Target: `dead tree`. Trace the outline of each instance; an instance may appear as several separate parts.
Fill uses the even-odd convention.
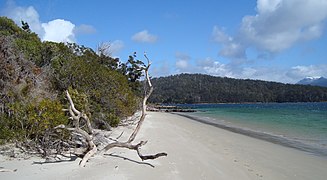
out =
[[[101,152],[107,151],[112,148],[117,147],[121,148],[125,148],[137,151],[139,157],[143,160],[151,159],[155,159],[162,156],[167,156],[167,153],[159,153],[152,155],[142,155],[139,148],[147,143],[147,141],[141,141],[138,143],[133,145],[132,142],[133,142],[141,127],[145,119],[146,113],[146,105],[147,101],[151,94],[153,90],[153,87],[151,82],[150,79],[148,71],[150,67],[151,64],[145,52],[144,56],[147,60],[148,65],[142,68],[144,70],[145,74],[146,85],[147,85],[149,90],[145,89],[144,93],[144,97],[142,103],[142,113],[139,121],[138,122],[136,127],[126,142],[114,142],[107,145]]]
[[[60,125],[54,128],[57,129],[66,129],[70,131],[73,131],[81,135],[86,140],[88,147],[87,152],[83,157],[83,158],[80,163],[80,167],[84,167],[89,158],[93,156],[97,151],[97,147],[93,141],[93,133],[94,131],[91,125],[90,121],[88,117],[85,113],[80,111],[76,109],[72,99],[68,91],[66,91],[66,96],[70,104],[68,111],[69,111],[70,117],[69,119],[72,120],[73,124],[73,128],[69,128],[64,125]],[[87,132],[81,128],[80,127],[80,122],[81,120],[85,120],[87,129],[88,132]]]
[[[112,54],[112,52],[110,50],[111,46],[112,48],[112,43],[108,42],[109,43],[103,43],[105,42],[101,43],[97,46],[97,51],[98,55],[102,55],[109,56],[109,58]]]

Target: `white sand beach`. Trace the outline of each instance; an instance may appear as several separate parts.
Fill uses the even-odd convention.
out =
[[[265,179],[269,180],[298,179],[312,179],[319,180],[326,179],[327,175],[327,157],[321,157],[290,148],[227,131],[219,128],[197,122],[177,115],[158,112],[148,112],[146,119],[136,139],[136,143],[140,140],[148,140],[148,143],[142,149],[143,154],[152,154],[160,152],[167,152],[168,156],[153,160],[149,160],[142,162],[134,151],[117,148],[109,150],[106,154],[113,154],[111,155],[98,155],[90,159],[84,168],[78,166],[80,159],[72,161],[53,163],[41,163],[45,160],[37,158],[31,158],[26,160],[10,159],[8,157],[0,156],[0,167],[8,169],[17,169],[17,172],[0,172],[0,179],[236,179]],[[118,135],[124,130],[122,140],[128,136],[131,130],[125,127],[121,127],[115,130]]]

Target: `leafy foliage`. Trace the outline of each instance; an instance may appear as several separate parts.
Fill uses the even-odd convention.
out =
[[[29,33],[31,32],[29,25],[27,22],[21,21],[22,25],[22,29],[25,31]]]
[[[19,28],[14,22],[14,21],[6,17],[0,17],[0,35],[5,36],[13,35],[17,34],[22,33],[22,29]]]
[[[0,139],[5,140],[16,139],[20,140],[27,139],[37,139],[43,136],[46,131],[58,125],[63,124],[67,124],[68,120],[63,111],[62,110],[63,108],[59,101],[54,101],[49,99],[45,99],[38,103],[34,102],[26,104],[27,103],[17,102],[11,103],[9,106],[9,114],[2,114],[3,119],[0,123]]]
[[[22,33],[15,41],[17,46],[20,51],[24,53],[25,58],[35,63],[36,65],[41,66],[43,65],[42,58],[41,49],[42,51],[42,44],[40,40],[36,34],[35,33],[29,34],[31,33]]]
[[[306,102],[327,101],[327,88],[311,86],[296,85],[286,84],[256,80],[245,80],[228,78],[224,78],[198,74],[181,74],[172,76],[159,78],[155,78],[152,80],[155,90],[149,101],[155,103],[231,103],[254,102]]]
[[[106,118],[115,116],[120,117],[128,116],[134,113],[137,107],[137,98],[129,86],[128,82],[126,77],[117,71],[112,70],[96,61],[98,57],[93,51],[87,51],[79,56],[73,56],[73,58],[68,60],[59,58],[53,61],[53,66],[55,73],[54,83],[63,91],[70,86],[80,92],[84,92],[89,97],[90,109],[90,113],[94,119],[102,122],[104,121],[108,121]],[[107,116],[107,113],[112,114]],[[109,124],[111,123],[109,118]]]
[[[129,57],[128,61],[126,63],[122,63],[119,68],[118,70],[124,75],[125,75],[128,77],[129,85],[132,89],[135,92],[140,95],[141,84],[140,84],[139,80],[143,75],[142,67],[144,67],[144,63],[141,61],[136,59],[136,52],[134,52],[134,54],[130,56]]]
[[[5,17],[0,17],[0,113],[0,142],[19,140],[31,139],[38,143],[42,137],[49,136],[50,129],[59,124],[68,124],[67,118],[62,110],[67,105],[67,101],[62,94],[67,88],[72,95],[77,107],[87,113],[92,120],[94,126],[100,128],[107,128],[110,126],[117,126],[122,118],[131,115],[138,109],[139,97],[137,96],[139,81],[142,74],[137,70],[137,65],[142,63],[138,61],[131,60],[126,63],[120,62],[118,58],[113,58],[104,54],[97,54],[92,49],[72,43],[41,42],[37,35],[29,30],[29,26],[26,22],[22,21],[22,28],[18,27],[13,21]]]

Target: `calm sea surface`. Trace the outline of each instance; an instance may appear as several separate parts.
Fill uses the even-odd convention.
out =
[[[327,103],[270,103],[266,104],[213,104],[191,105],[182,105],[196,109],[199,111],[195,113],[183,114],[187,116],[191,116],[195,119],[213,125],[233,131],[287,146],[299,149],[320,155],[327,156]]]

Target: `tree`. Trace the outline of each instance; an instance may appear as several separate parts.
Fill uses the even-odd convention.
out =
[[[141,61],[134,58],[136,58],[136,52],[134,52],[133,56],[129,56],[128,62],[126,63],[127,67],[127,71],[126,73],[128,77],[130,82],[135,82],[140,79],[141,75],[142,77],[142,72],[143,72],[142,68],[144,65],[145,64]]]
[[[23,21],[21,21],[22,25],[22,29],[26,32],[31,33],[31,31],[28,23]]]

